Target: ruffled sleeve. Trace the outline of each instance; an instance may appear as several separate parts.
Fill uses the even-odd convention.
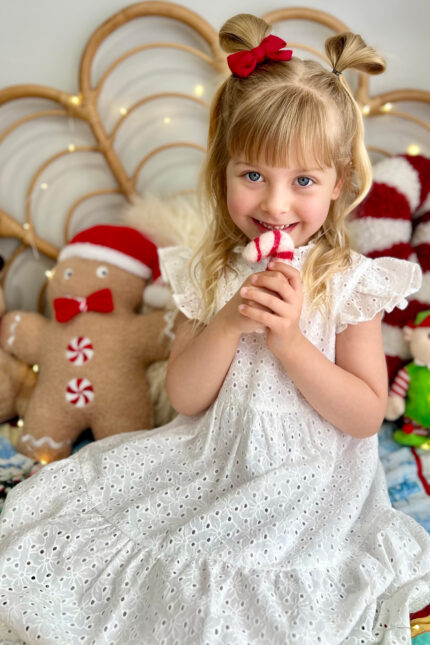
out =
[[[193,251],[186,247],[175,246],[158,249],[158,252],[162,279],[171,287],[173,294],[173,300],[177,307],[187,318],[192,319],[200,320],[202,306],[201,305],[201,300],[191,279],[189,272],[189,266]]]
[[[422,280],[422,273],[418,264],[411,262],[388,257],[372,259],[363,256],[357,253],[353,253],[352,265],[344,271],[337,273],[333,281],[332,291],[335,302],[336,333],[340,333],[349,325],[371,320],[378,313],[382,311],[390,312],[396,307],[404,310],[408,304],[407,297],[415,292],[420,288]]]

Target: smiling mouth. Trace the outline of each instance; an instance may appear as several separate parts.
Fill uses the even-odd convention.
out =
[[[266,222],[253,218],[254,222],[259,226],[265,229],[266,230],[281,230],[291,232],[297,224],[297,222],[295,222],[290,224],[280,225],[272,225]]]

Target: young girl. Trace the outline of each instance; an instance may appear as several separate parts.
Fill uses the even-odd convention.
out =
[[[266,22],[249,15],[238,15],[221,29],[221,44],[228,53],[232,73],[217,93],[211,111],[205,186],[215,214],[207,239],[193,265],[196,287],[188,276],[189,251],[166,248],[161,257],[164,275],[170,280],[182,318],[169,363],[167,386],[172,403],[181,414],[166,427],[98,441],[68,459],[43,468],[38,475],[19,485],[8,497],[3,516],[0,576],[1,643],[211,644],[324,645],[410,642],[409,614],[430,604],[430,536],[414,520],[391,507],[377,450],[377,432],[384,415],[387,387],[379,312],[406,304],[403,298],[420,287],[418,266],[388,258],[371,260],[350,251],[344,219],[365,194],[371,183],[360,112],[342,73],[349,67],[376,74],[384,70],[384,61],[358,37],[348,33],[328,39],[326,49],[331,68],[292,57],[281,40],[269,38]],[[248,266],[239,252],[247,242],[269,228],[287,230],[297,247],[292,263]]]

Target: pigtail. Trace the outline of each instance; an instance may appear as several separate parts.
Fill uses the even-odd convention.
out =
[[[219,33],[219,43],[224,52],[229,54],[244,50],[249,50],[259,45],[263,39],[270,33],[271,28],[264,20],[250,14],[238,14],[225,22]]]
[[[326,54],[333,68],[340,73],[349,68],[372,75],[380,74],[385,71],[386,67],[385,61],[382,58],[373,48],[366,45],[361,36],[350,32],[345,32],[328,38],[325,43],[325,48]]]
[[[347,69],[351,69],[373,75],[382,73],[386,67],[385,61],[374,49],[366,45],[361,36],[350,32],[346,32],[327,38],[325,45],[325,51],[335,73],[326,75],[330,77],[330,96],[343,116],[345,133],[350,132],[348,144],[349,153],[344,160],[345,164],[343,174],[344,186],[340,196],[330,209],[330,216],[322,227],[323,239],[309,255],[304,270],[304,281],[309,290],[312,302],[327,313],[327,307],[322,306],[327,302],[326,284],[334,266],[347,268],[350,260],[350,241],[346,224],[348,216],[366,196],[372,184],[372,169],[370,159],[364,141],[364,126],[361,110],[342,72]],[[334,75],[338,76],[333,83]]]

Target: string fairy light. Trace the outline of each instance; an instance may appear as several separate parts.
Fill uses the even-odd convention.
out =
[[[415,156],[419,155],[421,153],[421,149],[419,145],[415,143],[411,143],[407,148],[407,151],[408,155]]]

